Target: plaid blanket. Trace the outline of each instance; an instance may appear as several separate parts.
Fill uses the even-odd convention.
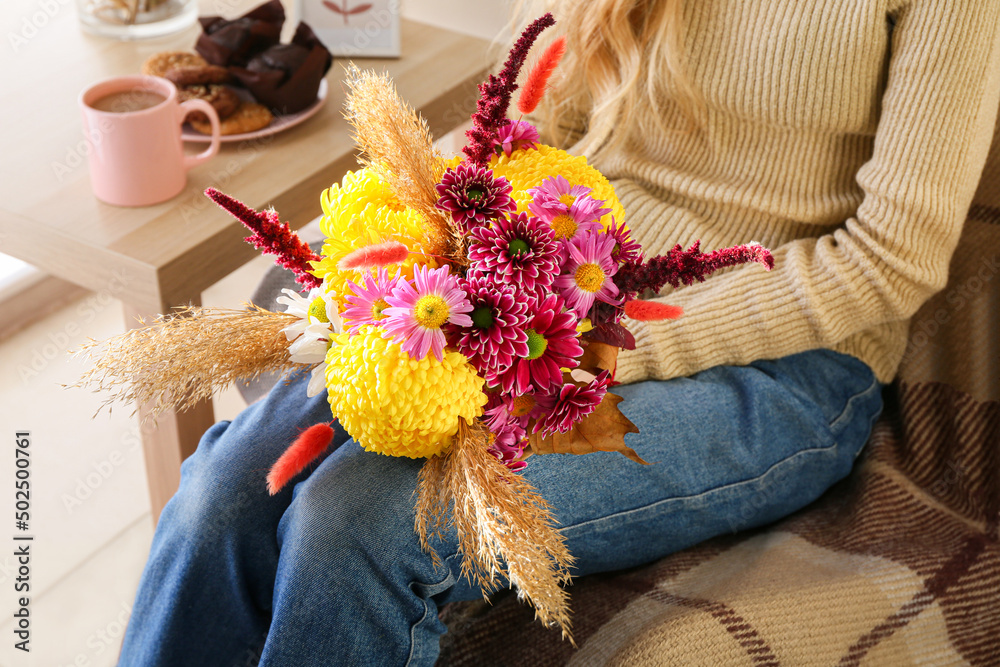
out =
[[[951,267],[948,286],[923,306],[912,322],[909,346],[897,380],[886,391],[886,409],[853,473],[809,507],[765,529],[716,539],[635,570],[578,579],[572,587],[576,649],[533,621],[533,612],[508,592],[495,596],[490,606],[480,602],[449,605],[441,614],[451,630],[442,641],[441,666],[652,665],[1000,665],[1000,279],[1000,136],[999,132]]]

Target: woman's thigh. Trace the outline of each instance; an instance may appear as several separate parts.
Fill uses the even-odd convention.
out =
[[[817,351],[743,367],[718,367],[687,378],[619,386],[614,390],[626,398],[619,406],[641,431],[626,440],[650,465],[642,466],[616,453],[532,456],[523,474],[550,503],[576,562],[575,575],[619,569],[645,563],[719,534],[769,523],[807,504],[848,473],[881,407],[880,386],[867,366],[853,358],[827,351]],[[285,548],[323,551],[345,542],[370,551],[368,558],[386,558],[428,585],[441,579],[426,568],[414,538],[412,503],[420,461],[398,460],[366,452],[350,441],[281,495],[295,493],[294,513],[284,515],[278,541]],[[295,415],[320,413],[318,404],[299,412],[286,405],[299,399],[301,386],[276,388],[277,395],[232,424],[236,429],[218,457],[232,461],[240,448],[294,429]],[[271,536],[291,497],[276,499],[265,523]],[[456,585],[445,599],[476,598],[481,593],[447,576]],[[263,463],[252,455],[236,464],[245,473]],[[438,550],[443,557],[454,553],[455,544],[442,544]],[[345,532],[341,535],[305,535],[318,530]]]
[[[743,367],[717,367],[687,378],[636,383],[613,389],[625,398],[619,408],[640,430],[625,440],[649,465],[640,465],[616,453],[533,456],[523,473],[551,504],[576,562],[576,575],[626,568],[645,563],[714,536],[766,524],[807,505],[849,472],[881,409],[881,387],[868,367],[856,359],[828,351],[813,351],[774,361],[759,362]]]

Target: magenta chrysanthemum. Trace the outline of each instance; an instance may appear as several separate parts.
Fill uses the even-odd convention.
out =
[[[515,357],[522,357],[528,355],[527,336],[524,327],[528,319],[528,304],[523,298],[519,298],[514,285],[501,283],[482,275],[473,275],[459,282],[473,307],[470,313],[472,324],[457,331],[454,340],[455,347],[465,356],[488,382],[503,368],[509,367]]]
[[[554,238],[552,230],[535,218],[520,213],[496,221],[489,227],[479,227],[472,230],[469,235],[468,257],[471,263],[469,273],[491,276],[496,281],[515,285],[522,293],[534,299],[550,286],[558,270],[560,255],[560,249]]]
[[[639,243],[632,239],[628,231],[625,227],[624,223],[620,224],[612,218],[612,222],[606,230],[607,234],[615,239],[615,245],[612,251],[611,256],[614,262],[619,265],[629,262],[637,262],[641,261],[642,257],[641,247]]]
[[[537,400],[535,394],[529,393],[518,395],[502,392],[493,392],[484,412],[487,427],[492,431],[499,432],[508,421],[514,421],[522,428],[527,428],[532,414],[537,406]]]
[[[526,429],[515,420],[509,420],[491,429],[495,437],[488,450],[494,456],[512,471],[518,471],[527,466],[525,461],[517,460],[523,453],[523,449],[529,443],[525,437]]]
[[[404,279],[400,279],[390,295],[385,298],[390,307],[381,311],[386,317],[382,322],[385,337],[393,337],[412,358],[423,359],[428,351],[432,351],[438,361],[442,360],[446,338],[442,327],[447,323],[460,326],[471,326],[472,320],[467,313],[473,308],[458,282],[458,278],[450,274],[448,266],[435,269],[417,266],[414,270],[414,285]]]
[[[477,225],[483,225],[489,220],[500,217],[505,213],[515,210],[516,204],[511,197],[512,185],[504,178],[494,178],[492,170],[471,164],[462,163],[453,169],[447,169],[436,188],[440,197],[436,207],[450,212],[457,223],[466,231]]]
[[[582,386],[566,383],[559,390],[538,398],[537,418],[532,428],[532,433],[540,433],[542,437],[548,437],[555,433],[567,433],[573,426],[595,410],[605,396],[610,380],[609,372],[604,370],[587,385]]]
[[[562,297],[550,295],[535,306],[533,316],[526,325],[529,353],[524,357],[516,359],[512,365],[497,376],[497,383],[503,391],[524,394],[531,392],[547,392],[554,385],[561,383],[563,368],[570,369],[578,366],[582,348],[577,338],[577,320],[572,313],[564,310]]]
[[[495,149],[509,157],[513,151],[523,149],[533,149],[540,140],[539,134],[535,126],[524,120],[508,120],[499,128],[497,138],[495,142]]]
[[[604,233],[589,232],[575,238],[564,245],[567,256],[560,275],[555,279],[553,286],[566,301],[567,306],[581,318],[587,317],[591,307],[596,299],[612,305],[620,305],[619,290],[612,279],[618,268],[611,255],[615,242],[614,238]]]
[[[393,289],[401,279],[397,277],[389,278],[385,269],[381,268],[374,277],[369,273],[365,275],[362,284],[346,281],[346,285],[353,292],[345,297],[346,301],[349,305],[341,315],[348,333],[356,333],[362,326],[369,325],[379,326],[386,317],[385,310],[390,306],[385,298],[391,295]]]

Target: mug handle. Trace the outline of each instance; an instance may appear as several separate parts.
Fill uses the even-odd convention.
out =
[[[202,111],[208,116],[212,129],[212,138],[209,147],[196,155],[185,155],[183,165],[186,171],[205,162],[217,154],[221,144],[221,129],[220,120],[216,111],[207,101],[199,99],[194,99],[179,103],[180,115],[179,120],[182,124],[186,116],[195,111]]]

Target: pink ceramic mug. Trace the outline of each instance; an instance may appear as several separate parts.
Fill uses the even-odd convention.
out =
[[[220,144],[220,122],[214,107],[202,100],[190,100],[179,104],[175,86],[169,80],[157,77],[136,75],[117,77],[102,81],[86,89],[80,96],[84,133],[89,146],[89,162],[92,185],[95,195],[104,202],[121,206],[141,206],[154,204],[173,198],[185,187],[187,170],[207,161],[218,152]],[[180,129],[186,116],[195,111],[203,111],[211,121],[212,137],[210,147],[196,155],[184,155]]]

